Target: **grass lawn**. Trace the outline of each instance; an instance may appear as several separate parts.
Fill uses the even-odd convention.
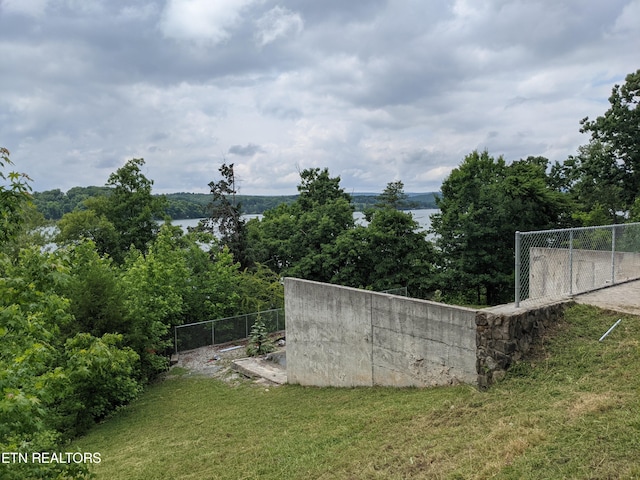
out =
[[[80,451],[101,453],[102,462],[92,468],[98,479],[167,479],[393,479],[420,478],[455,479],[581,479],[640,478],[640,318],[608,313],[589,307],[577,306],[571,308],[553,336],[545,340],[536,359],[516,365],[502,382],[484,393],[471,386],[424,389],[360,388],[308,388],[290,385],[266,388],[246,381],[232,386],[216,379],[175,378],[150,386],[140,398],[75,442]],[[597,340],[620,317],[623,321],[602,343]]]

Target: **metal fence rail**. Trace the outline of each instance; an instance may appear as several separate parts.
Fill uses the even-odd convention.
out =
[[[394,295],[407,297],[408,295],[408,289],[405,285],[405,287],[399,287],[380,291],[380,293],[384,293]]]
[[[225,318],[175,326],[174,334],[175,353],[211,345],[216,345],[248,338],[254,324],[260,319],[270,333],[285,329],[285,320],[284,309],[274,309]]]
[[[640,222],[616,225],[530,232],[516,232],[515,243],[515,302],[518,307],[521,301],[545,298],[555,298],[582,293],[617,283],[640,278]]]

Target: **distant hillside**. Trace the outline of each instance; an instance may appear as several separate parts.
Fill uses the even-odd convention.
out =
[[[110,194],[111,189],[107,187],[91,187],[75,187],[64,193],[58,189],[33,193],[33,200],[39,211],[48,219],[55,220],[59,219],[66,213],[82,208],[82,202],[90,197]],[[173,219],[180,219],[201,218],[206,216],[206,207],[211,198],[210,194],[181,192],[163,195],[167,198],[167,214]],[[283,203],[293,203],[298,195],[271,196],[263,195],[237,195],[236,200],[241,203],[243,212],[247,214],[260,214],[274,208]],[[408,193],[410,208],[415,209],[437,208],[435,202],[436,192],[428,192],[426,193]],[[377,194],[369,193],[351,193],[355,210],[360,211],[375,204]]]

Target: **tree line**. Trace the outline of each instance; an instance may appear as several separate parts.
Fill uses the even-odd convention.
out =
[[[85,207],[85,202],[89,197],[106,196],[112,194],[112,188],[105,186],[100,187],[92,186],[88,187],[74,187],[65,192],[58,189],[32,193],[32,201],[40,213],[48,220],[59,220],[63,215]],[[206,207],[210,200],[209,194],[180,192],[160,195],[154,194],[165,198],[166,202],[163,214],[175,220],[182,219],[194,219],[203,218],[206,214]],[[237,195],[238,200],[242,203],[244,214],[261,214],[276,207],[282,203],[293,203],[298,195]],[[435,199],[436,191],[412,195],[411,202],[407,208],[431,209],[436,207]],[[356,194],[351,197],[356,211],[362,211],[376,202],[375,194]]]
[[[325,167],[302,170],[296,197],[266,210],[261,218],[245,220],[242,199],[237,193],[233,165],[222,164],[218,179],[211,181],[205,219],[187,233],[167,222],[160,224],[156,219],[166,217],[167,199],[152,193],[153,181],[141,174],[144,159],[133,159],[108,177],[105,187],[109,194],[87,196],[78,207],[60,217],[53,251],[46,248],[49,238],[37,227],[44,224],[44,216],[33,206],[29,176],[8,169],[12,166],[7,149],[0,150],[0,446],[3,452],[61,451],[65,443],[137,396],[144,385],[167,368],[172,326],[279,307],[283,304],[282,277],[289,276],[376,290],[406,287],[412,296],[465,304],[495,304],[513,300],[514,232],[562,227],[640,221],[640,70],[613,88],[608,111],[594,120],[582,119],[581,130],[592,135],[588,143],[562,163],[534,156],[509,162],[486,151],[469,153],[443,182],[430,232],[423,231],[407,209],[412,203],[401,181],[392,181],[364,212],[367,225],[354,223],[354,199]],[[85,466],[76,464],[2,465],[2,478],[22,478],[88,475]]]

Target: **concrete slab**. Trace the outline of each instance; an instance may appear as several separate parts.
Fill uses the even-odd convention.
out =
[[[239,358],[232,362],[232,368],[241,373],[252,378],[260,377],[276,384],[283,384],[287,383],[287,375],[286,368],[273,361],[266,360],[260,357]]]
[[[578,303],[593,305],[603,309],[636,315],[640,315],[640,280],[635,280],[594,291],[574,296],[573,300]]]

